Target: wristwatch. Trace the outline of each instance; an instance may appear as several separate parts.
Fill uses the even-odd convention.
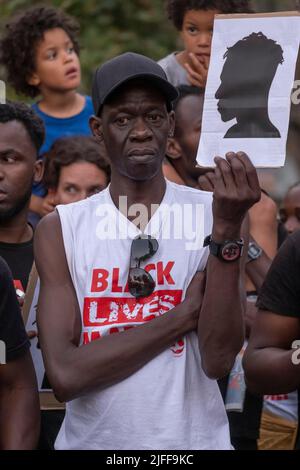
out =
[[[221,260],[225,262],[233,262],[237,260],[242,256],[244,244],[244,239],[234,240],[227,240],[222,243],[217,243],[212,240],[212,236],[210,235],[205,238],[203,246],[209,246],[210,253],[215,256]]]
[[[263,250],[262,249],[257,243],[253,242],[249,242],[248,250],[248,254],[247,263],[258,259],[262,254]]]

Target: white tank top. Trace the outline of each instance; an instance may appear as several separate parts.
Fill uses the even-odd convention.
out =
[[[141,234],[140,230],[115,208],[108,188],[102,192],[81,202],[57,208],[61,221],[64,245],[71,277],[76,290],[82,318],[81,345],[108,335],[134,327],[161,315],[184,300],[186,290],[197,270],[204,270],[209,252],[202,247],[204,237],[212,232],[212,194],[167,182],[166,192],[163,201],[143,232],[158,239],[159,249],[152,258],[141,264],[142,269],[146,266],[156,283],[156,289],[149,298],[134,299],[126,288],[132,239]],[[191,332],[126,379],[103,390],[95,390],[67,403],[66,416],[56,441],[55,449],[99,449],[110,450],[231,449],[227,417],[217,382],[207,378],[202,369],[196,332]],[[193,227],[196,234],[197,242],[191,238]]]

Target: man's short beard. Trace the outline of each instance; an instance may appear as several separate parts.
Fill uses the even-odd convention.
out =
[[[30,183],[30,185],[25,193],[22,198],[17,201],[16,202],[14,206],[6,210],[1,210],[1,206],[0,209],[0,224],[7,222],[15,217],[25,208],[29,201],[31,197],[32,191],[32,183]]]

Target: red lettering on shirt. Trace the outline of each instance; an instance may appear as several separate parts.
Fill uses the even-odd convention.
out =
[[[133,323],[144,323],[162,315],[180,303],[182,296],[182,290],[163,290],[161,291],[156,291],[150,296],[146,298],[137,299],[130,297],[88,297],[84,298],[83,317],[84,327],[102,326]]]
[[[162,262],[158,262],[157,265],[157,281],[159,285],[164,285],[164,278],[166,279],[166,283],[170,285],[175,285],[175,283],[171,275],[171,271],[175,263],[172,261],[173,262],[168,262],[165,268],[164,267]]]
[[[22,284],[20,280],[13,280],[14,286],[16,291],[17,289],[23,291],[21,292],[25,293],[25,291]]]
[[[171,350],[176,357],[177,357],[181,356],[184,350],[185,346],[185,341],[183,337],[182,339],[178,340],[171,348]]]
[[[101,338],[101,335],[99,331],[97,329],[96,331],[88,332],[84,332],[83,335],[83,345],[88,344],[93,341],[97,340]]]
[[[125,286],[120,285],[120,268],[114,267],[110,273],[108,270],[99,268],[93,270],[92,274],[91,291],[92,293],[103,292],[109,290],[113,293],[129,292],[127,281]],[[169,261],[165,266],[163,262],[158,262],[157,264],[151,263],[145,266],[145,270],[150,273],[155,278],[156,273],[157,285],[162,285],[166,284],[171,285],[176,285],[171,273],[175,263],[174,261]],[[128,269],[129,272],[129,266]]]
[[[120,272],[119,268],[115,268],[113,269],[112,280],[112,292],[117,293],[122,292],[122,286],[120,286],[118,285],[119,281],[119,272]]]
[[[277,401],[288,400],[288,394],[282,394],[280,395],[265,395],[264,399],[265,398],[267,400],[273,401]]]
[[[102,269],[94,269],[93,272],[92,277],[92,281],[91,292],[102,292],[106,290],[108,286],[108,282],[107,281],[109,274],[108,270]]]
[[[156,290],[150,297],[138,299],[129,296],[125,297],[87,297],[84,299],[83,314],[83,323],[85,328],[89,328],[94,327],[98,330],[83,333],[83,343],[87,344],[92,341],[99,339],[102,334],[109,335],[122,332],[141,324],[152,320],[162,315],[175,307],[182,301],[182,290]],[[109,271],[105,269],[93,269],[92,276],[91,293],[99,293],[107,291],[113,294],[129,293],[128,282],[126,278],[126,286],[121,284],[120,268],[116,267]],[[173,260],[166,263],[161,262],[147,264],[144,268],[156,281],[157,286],[171,285],[174,286],[175,282],[171,273],[175,263]],[[175,357],[179,357],[183,354],[185,347],[185,340],[184,338],[177,341],[171,348]],[[100,334],[98,328],[112,325],[104,332]]]
[[[151,263],[147,265],[146,265],[144,269],[149,273],[151,272],[149,271],[155,271],[156,267],[155,264]]]

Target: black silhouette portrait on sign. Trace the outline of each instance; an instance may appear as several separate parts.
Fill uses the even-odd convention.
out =
[[[235,118],[237,122],[225,134],[224,138],[281,138],[279,131],[269,118],[268,106],[269,92],[279,64],[284,62],[283,51],[280,45],[273,40],[266,37],[263,33],[259,32],[244,38],[228,49],[224,57],[225,61],[221,75],[221,84],[214,97],[218,100],[218,108],[222,121],[226,122]]]

